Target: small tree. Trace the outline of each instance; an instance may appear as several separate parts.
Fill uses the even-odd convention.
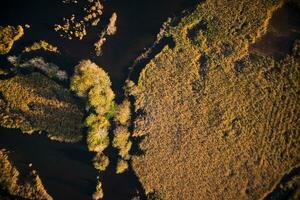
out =
[[[109,160],[107,156],[106,156],[102,153],[96,153],[98,154],[94,157],[93,162],[95,168],[100,171],[105,171],[105,170],[109,164]]]
[[[117,164],[116,171],[117,174],[124,173],[127,169],[128,171],[128,166],[129,168],[128,163],[128,162],[122,159],[119,159]]]
[[[130,103],[127,99],[123,101],[122,104],[119,105],[116,110],[115,115],[115,121],[120,124],[123,125],[127,125],[130,120],[131,114],[130,107]]]

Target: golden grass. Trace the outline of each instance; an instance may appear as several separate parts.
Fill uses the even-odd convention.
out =
[[[54,46],[43,40],[38,41],[40,42],[35,42],[30,46],[24,48],[23,53],[26,52],[28,53],[29,52],[40,50],[42,50],[55,53],[59,53],[58,47]]]
[[[9,160],[7,151],[3,149],[0,149],[0,187],[11,195],[16,196],[27,199],[44,200],[52,200],[52,198],[47,192],[45,189],[39,176],[34,173],[33,172],[30,176],[30,181],[27,181],[23,183],[20,183],[19,179],[20,175],[19,171],[17,170]]]
[[[19,25],[19,26],[16,27],[12,26],[8,26],[4,27],[0,26],[0,55],[9,53],[15,41],[19,40],[24,34],[24,32],[23,27]]]
[[[163,199],[260,199],[271,191],[283,175],[300,164],[299,110],[300,59],[296,52],[286,56],[281,62],[269,57],[249,55],[248,46],[266,32],[268,23],[274,11],[283,5],[282,1],[245,0],[240,2],[229,0],[224,1],[208,0],[199,5],[192,14],[182,19],[178,26],[170,28],[166,35],[174,39],[176,45],[173,50],[166,46],[142,71],[135,94],[136,102],[136,110],[142,109],[146,115],[136,118],[134,136],[146,136],[140,145],[145,155],[132,157],[132,166],[148,194],[154,192]]]
[[[83,114],[82,110],[77,106],[75,101],[71,96],[68,90],[64,89],[55,82],[41,74],[37,73],[33,73],[28,75],[18,75],[12,78],[5,80],[0,80],[0,91],[1,95],[0,104],[0,122],[1,126],[9,128],[20,128],[22,131],[30,134],[35,131],[46,131],[49,138],[56,140],[70,142],[75,142],[80,140],[82,136],[81,131]]]

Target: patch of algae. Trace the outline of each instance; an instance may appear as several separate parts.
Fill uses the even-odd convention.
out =
[[[69,91],[60,86],[54,81],[39,73],[34,73],[27,75],[18,75],[6,80],[0,80],[0,125],[7,128],[19,128],[24,132],[31,134],[35,131],[46,131],[50,139],[68,142],[74,142],[79,141],[82,137],[81,132],[83,115],[83,111],[77,106],[75,101],[70,95]]]
[[[280,61],[258,55],[249,55],[248,47],[266,32],[272,13],[283,5],[283,1],[266,0],[224,1],[208,0],[198,5],[193,13],[186,17],[175,27],[171,27],[166,35],[174,40],[176,45],[172,50],[167,46],[153,59],[147,64],[140,75],[135,96],[136,111],[142,110],[144,114],[135,120],[134,136],[141,136],[145,137],[140,146],[146,154],[132,157],[132,165],[147,193],[154,193],[162,199],[260,199],[273,190],[280,180],[282,176],[300,164],[299,106],[300,80],[300,58],[297,49]]]
[[[23,27],[19,25],[16,29],[14,26],[8,26],[4,27],[0,26],[0,55],[7,54],[11,49],[15,41],[19,40],[24,34],[24,32]]]
[[[0,188],[3,190],[16,197],[16,199],[20,198],[40,200],[52,200],[52,197],[48,194],[43,185],[41,180],[38,175],[36,175],[34,171],[30,176],[30,180],[21,183],[20,178],[20,173],[13,165],[9,160],[8,156],[8,152],[4,149],[0,149]],[[2,198],[1,194],[0,198]]]

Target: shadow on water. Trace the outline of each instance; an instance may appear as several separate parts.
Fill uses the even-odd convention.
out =
[[[300,175],[300,167],[296,167],[290,172],[282,177],[280,181],[276,186],[273,191],[268,194],[264,199],[265,200],[280,200],[291,199],[291,197],[298,188],[299,191],[299,181],[293,184],[289,183],[291,181],[294,179],[295,181]],[[281,187],[284,186],[286,187]]]
[[[95,188],[97,172],[92,165],[91,161],[93,154],[89,152],[83,143],[70,144],[51,141],[44,135],[34,135],[30,136],[22,133],[15,129],[10,129],[0,128],[0,147],[10,151],[10,159],[12,159],[18,170],[25,173],[28,168],[29,163],[33,163],[33,169],[36,169],[42,180],[46,189],[54,199],[89,199]]]
[[[62,23],[62,18],[71,16],[74,12],[76,16],[80,15],[80,5],[64,5],[61,0],[33,0],[29,1],[19,0],[1,2],[0,10],[0,26],[10,25],[29,24],[31,29],[25,29],[25,34],[22,39],[15,44],[10,55],[19,55],[24,47],[31,45],[34,41],[45,40],[59,48],[62,54],[57,56],[46,53],[37,52],[23,57],[27,59],[36,55],[45,57],[46,61],[55,63],[72,75],[74,66],[82,59],[90,59],[108,72],[111,78],[114,90],[117,94],[118,101],[123,98],[122,86],[129,73],[129,68],[137,57],[155,42],[157,34],[163,23],[169,17],[178,16],[181,11],[195,6],[200,0],[158,0],[116,0],[104,1],[104,13],[101,19],[100,28],[91,28],[88,32],[88,36],[81,41],[59,38],[52,25]],[[90,199],[95,188],[97,173],[91,162],[94,155],[88,152],[85,142],[69,144],[51,141],[44,135],[36,135],[28,136],[15,129],[0,128],[0,148],[5,148],[11,152],[11,157],[18,169],[25,173],[29,163],[33,163],[33,168],[37,170],[48,192],[57,200],[73,199],[80,200]],[[126,200],[138,194],[141,199],[146,199],[143,188],[131,167],[127,173],[115,175],[116,160],[113,160],[107,172],[101,174],[106,199]],[[93,51],[93,44],[98,39],[98,35],[114,11],[118,14],[117,26],[118,30],[115,36],[109,37],[103,48],[103,55],[97,58]],[[0,56],[1,67],[7,67],[9,64],[4,56]],[[113,149],[107,149],[109,155],[116,155]],[[134,150],[137,154],[141,154],[135,146]],[[159,52],[158,49],[153,55]]]
[[[282,59],[285,55],[291,51],[293,44],[295,40],[300,38],[300,11],[292,4],[285,4],[284,6],[275,12],[270,21],[266,34],[262,36],[259,40],[250,47],[250,53],[260,54],[261,55],[274,57],[276,59]]]

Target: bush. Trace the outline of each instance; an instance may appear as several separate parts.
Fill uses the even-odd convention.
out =
[[[124,159],[129,159],[130,157],[129,152],[132,146],[132,142],[129,139],[130,134],[127,129],[126,127],[117,127],[115,131],[113,142],[113,147],[119,149],[119,155]]]
[[[121,105],[118,106],[115,112],[115,120],[116,122],[121,124],[122,125],[127,125],[130,119],[131,115],[130,107],[130,103],[127,99],[123,101]]]
[[[93,162],[94,166],[97,170],[101,171],[105,171],[105,170],[109,164],[109,160],[107,156],[106,157],[103,153],[99,153],[94,157]]]
[[[89,151],[100,152],[102,152],[109,144],[108,129],[105,127],[100,127],[100,125],[99,124],[95,124],[89,128],[87,138],[87,143]]]
[[[102,187],[102,183],[100,182],[99,181],[96,187],[96,190],[93,195],[92,198],[93,200],[97,200],[102,199],[104,195],[103,192]]]
[[[117,164],[116,171],[117,174],[124,173],[127,169],[128,171],[128,168],[129,166],[127,161],[120,159],[119,159]]]
[[[114,93],[110,90],[111,84],[108,74],[94,63],[93,63],[89,60],[83,60],[76,66],[75,67],[75,71],[74,75],[71,80],[71,90],[72,90],[79,96],[83,97],[87,97],[89,92],[92,87],[99,87],[96,89],[100,89],[100,91],[108,91],[110,92],[109,97],[113,96],[114,97],[115,96],[110,93]]]
[[[4,27],[0,26],[0,54],[8,54],[11,49],[15,41],[19,40],[24,34],[24,32],[23,27],[19,25],[17,28],[16,28],[12,26],[8,26]]]

